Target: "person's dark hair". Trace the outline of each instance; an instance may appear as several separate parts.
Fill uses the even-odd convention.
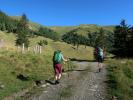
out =
[[[58,50],[58,52],[61,52],[61,50]]]

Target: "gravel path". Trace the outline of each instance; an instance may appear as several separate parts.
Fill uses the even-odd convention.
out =
[[[91,63],[89,63],[91,67],[91,70],[87,72],[87,73],[84,78],[79,81],[81,81],[79,85],[77,86],[77,90],[74,96],[70,97],[70,100],[105,100],[106,96],[106,85],[104,81],[105,81],[106,77],[105,78],[106,74],[106,70],[104,69],[100,72],[98,72],[97,64],[93,62]]]
[[[106,76],[106,70],[104,67],[101,72],[98,72],[97,63],[95,62],[74,62],[78,67],[72,71],[65,73],[64,73],[62,78],[60,84],[56,85],[50,85],[49,83],[45,84],[50,86],[48,86],[42,85],[42,90],[40,95],[35,95],[27,98],[27,100],[109,100],[107,99],[106,98],[106,82],[105,84]]]

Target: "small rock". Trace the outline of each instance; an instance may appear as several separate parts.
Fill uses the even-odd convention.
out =
[[[125,61],[121,61],[122,64],[125,64],[127,62]]]
[[[67,73],[62,73],[62,75],[67,75]]]
[[[97,88],[98,86],[99,85],[95,85],[94,88]]]
[[[49,86],[51,84],[47,83],[46,82],[46,86]]]
[[[42,81],[40,80],[36,80],[35,82],[36,86],[40,86],[42,83]]]
[[[49,91],[43,91],[43,93],[47,93]]]
[[[117,97],[116,96],[112,96],[111,100],[117,100]]]
[[[41,87],[46,87],[46,84],[42,84],[44,85],[41,85]]]
[[[89,90],[93,91],[97,91],[94,89],[89,89]]]
[[[2,90],[5,86],[4,85],[0,85],[0,87]]]

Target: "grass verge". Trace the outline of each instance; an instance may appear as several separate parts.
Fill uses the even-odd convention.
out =
[[[132,68],[133,64],[133,60],[132,59],[128,60],[130,59],[112,59],[114,60],[110,60],[108,63],[108,68],[107,66],[108,72],[108,76],[109,80],[107,81],[109,88],[109,93],[111,96],[115,96],[119,99],[117,100],[132,100],[133,96],[133,66]]]
[[[0,88],[0,99],[1,99],[6,96],[9,96],[11,94],[33,86],[36,80],[44,80],[48,78],[48,77],[52,77],[53,73],[52,63],[51,58],[50,56],[42,55],[36,55],[29,53],[25,54],[9,52],[3,51],[5,52],[1,52],[0,61],[0,82],[4,87],[5,88]],[[21,77],[18,76],[22,75],[21,76]],[[47,59],[44,58],[46,57]]]

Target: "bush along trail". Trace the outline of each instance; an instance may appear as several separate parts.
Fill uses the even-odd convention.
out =
[[[61,80],[60,79],[60,84],[54,85],[53,83],[53,79],[46,80],[44,83],[45,84],[40,85],[40,88],[38,92],[38,90],[34,93],[29,95],[28,93],[24,96],[20,98],[26,100],[108,100],[107,98],[106,83],[105,84],[106,78],[106,71],[105,66],[100,73],[99,71],[98,73],[98,69],[97,64],[96,62],[88,62],[84,61],[80,62],[75,61],[72,63],[77,66],[73,70],[65,71]]]

